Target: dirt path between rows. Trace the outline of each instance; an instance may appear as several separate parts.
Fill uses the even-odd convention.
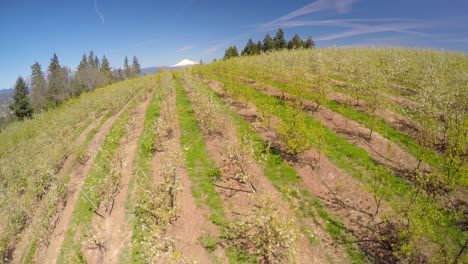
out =
[[[217,182],[216,189],[223,199],[226,208],[233,208],[228,212],[228,217],[231,221],[239,217],[248,215],[253,209],[256,204],[258,197],[269,197],[278,209],[278,214],[289,219],[295,219],[294,212],[292,212],[289,205],[284,201],[282,196],[266,177],[263,173],[262,165],[250,158],[253,162],[249,164],[246,169],[253,178],[253,182],[257,191],[256,193],[251,193],[247,184],[240,184],[235,178],[235,173],[231,166],[226,166],[226,154],[228,151],[227,147],[238,148],[240,143],[237,138],[237,127],[233,126],[234,121],[222,114],[216,114],[214,117],[216,126],[220,128],[219,133],[214,136],[205,136],[205,140],[209,152],[220,168],[223,176],[221,180]],[[297,254],[297,261],[300,263],[324,263],[332,261],[338,263],[348,263],[347,258],[343,248],[339,246],[333,246],[331,237],[322,228],[318,226],[312,221],[307,221],[308,228],[312,228],[314,235],[322,242],[312,247],[309,243],[306,235],[300,234],[299,245],[299,250]],[[246,115],[245,109],[236,109],[234,110]],[[300,228],[298,219],[295,220],[297,231]]]
[[[115,114],[106,121],[95,135],[89,144],[87,154],[88,155],[87,160],[77,166],[73,169],[67,191],[67,195],[66,204],[63,210],[58,213],[56,224],[54,231],[50,239],[50,242],[47,248],[43,249],[38,249],[38,252],[35,257],[35,261],[39,263],[55,263],[59,255],[61,247],[65,238],[76,205],[80,196],[80,190],[92,166],[93,162],[113,124],[117,119],[125,110],[128,105],[128,102],[119,112]]]
[[[409,99],[398,96],[383,91],[379,94],[389,101],[406,108],[414,106],[415,102]],[[393,84],[388,84],[387,87],[391,89],[399,91],[408,94],[410,90],[411,91],[414,93],[415,92],[410,89],[409,89]],[[333,79],[330,79],[330,83],[335,86],[337,86],[341,88],[350,88],[349,84],[346,82]],[[337,92],[332,92],[335,93]]]
[[[102,203],[99,211],[105,211],[105,205],[108,209],[104,215],[105,219],[93,215],[92,224],[105,243],[105,250],[101,251],[98,249],[87,249],[83,250],[87,263],[118,263],[122,251],[124,246],[131,239],[132,229],[128,224],[125,218],[125,207],[128,195],[128,190],[130,182],[133,176],[133,163],[137,153],[137,145],[139,137],[143,131],[145,114],[153,95],[151,91],[132,112],[131,120],[125,135],[121,141],[117,151],[119,157],[115,157],[113,162],[115,166],[119,166],[121,178],[115,194],[109,200],[110,204],[106,204]]]
[[[411,173],[415,170],[418,164],[417,158],[395,143],[387,139],[377,132],[373,132],[371,138],[369,138],[370,133],[370,129],[331,110],[323,106],[316,109],[317,105],[313,102],[308,100],[302,99],[306,111],[312,116],[319,121],[326,127],[337,133],[351,143],[364,149],[376,161],[387,166],[400,176],[404,178],[409,178]],[[271,86],[261,85],[250,79],[249,84],[263,93],[277,98],[281,100],[296,100],[293,96],[287,93],[282,93],[277,89]],[[422,163],[420,168],[429,171],[433,170],[428,164]]]
[[[214,224],[207,220],[209,216],[209,211],[205,208],[197,207],[196,203],[191,191],[192,184],[189,178],[185,165],[181,162],[177,172],[182,189],[178,193],[176,201],[176,207],[178,208],[177,219],[168,229],[167,234],[175,243],[175,247],[179,250],[183,252],[184,256],[191,260],[197,261],[197,263],[212,263],[210,257],[198,240],[205,234],[210,233],[217,233],[219,232]],[[178,113],[176,107],[176,94],[175,89],[172,89],[170,98],[170,110],[174,112],[174,122],[172,122],[173,142],[171,142],[178,152],[182,152],[181,145],[181,132]],[[218,256],[223,253],[217,252]]]
[[[386,108],[382,108],[377,111],[376,115],[393,128],[406,134],[413,138],[416,138],[418,131],[418,127],[417,123],[409,118],[405,117]],[[356,99],[349,95],[332,91],[327,91],[327,98],[340,104],[349,106],[359,111],[366,113],[368,108],[366,102],[360,100],[358,105],[356,103]],[[277,89],[269,85],[260,85],[254,80],[242,77],[241,80],[247,83],[263,90],[276,97],[280,97],[284,94]],[[397,104],[401,103],[405,105],[414,105],[414,102],[410,101],[409,100],[391,95],[389,95],[390,100],[394,100]],[[347,83],[340,81],[336,81],[335,85],[341,87],[348,87]]]
[[[368,237],[369,233],[373,226],[381,220],[378,216],[374,216],[377,210],[377,204],[372,194],[357,180],[339,168],[330,160],[325,156],[314,149],[310,149],[305,153],[297,157],[297,160],[287,160],[288,164],[294,168],[302,179],[305,186],[310,190],[312,194],[320,198],[325,204],[328,210],[332,212],[342,220],[345,226],[353,231],[353,235],[357,238],[364,237]],[[239,114],[254,127],[257,127],[260,134],[265,141],[280,145],[275,131],[271,131],[263,127],[259,119],[262,116],[250,102],[246,108],[241,107],[244,103],[223,96],[222,84],[210,80],[209,86],[215,91],[222,96],[227,103]],[[390,210],[389,206],[382,202],[379,208],[379,212]],[[327,242],[335,246],[331,240]]]
[[[22,234],[20,239],[15,248],[15,251],[13,255],[13,259],[12,263],[21,263],[23,257],[26,252],[27,248],[29,247],[33,240],[34,231],[38,225],[44,213],[44,206],[38,206],[34,211],[34,216],[31,220],[31,224],[25,230]],[[91,130],[95,129],[101,121],[105,114],[103,113],[83,130],[83,131],[76,139],[73,143],[70,149],[74,150],[84,143],[87,137]],[[58,181],[62,181],[68,172],[69,173],[77,159],[77,152],[73,151],[70,155],[66,157],[59,171],[55,176]],[[51,199],[50,195],[53,194],[48,193],[44,199],[40,202],[45,203]],[[82,121],[76,128],[77,129],[86,123],[86,121]],[[58,207],[63,206],[63,204],[59,204]]]

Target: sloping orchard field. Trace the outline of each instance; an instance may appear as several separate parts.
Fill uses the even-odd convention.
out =
[[[346,225],[356,237],[355,243],[376,261],[383,254],[390,254],[393,261],[405,259],[437,263],[466,261],[467,234],[468,138],[468,58],[463,54],[413,49],[385,48],[379,49],[352,48],[348,49],[324,49],[276,52],[250,57],[243,57],[192,68],[192,72],[200,77],[222,98],[248,120],[257,124],[260,132],[267,132],[265,138],[291,164],[302,163],[310,157],[310,149],[319,152],[318,157],[312,158],[319,168],[321,156],[325,156],[335,165],[362,184],[375,202],[376,211],[354,208],[370,216],[370,223],[360,226]],[[330,204],[328,209],[338,214],[336,203],[352,209],[345,198],[339,198],[339,191],[330,187],[328,182],[329,194],[322,199],[341,200]]]
[[[40,238],[42,233],[47,232],[50,219],[55,213],[57,206],[64,201],[67,178],[72,162],[68,159],[73,155],[84,158],[86,144],[103,123],[126,106],[131,100],[135,100],[146,93],[151,86],[152,76],[142,79],[123,82],[99,89],[92,93],[86,93],[76,99],[72,99],[56,109],[35,115],[34,119],[13,123],[0,133],[0,227],[0,255],[4,261],[10,260],[18,240],[18,235],[34,222],[33,232]]]

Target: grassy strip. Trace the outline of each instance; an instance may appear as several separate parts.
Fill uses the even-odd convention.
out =
[[[438,153],[434,151],[426,151],[412,138],[406,134],[393,128],[383,120],[379,119],[373,130],[395,143],[407,151],[412,155],[416,157],[420,157],[424,162],[441,171],[444,169],[443,157]],[[368,128],[372,127],[372,118],[366,113],[340,103],[328,99],[323,105],[331,110],[342,115],[347,118],[356,122]],[[302,93],[299,95],[296,89],[287,84],[273,81],[269,83],[269,84],[296,97],[302,96],[306,99],[312,100],[313,98],[307,96],[307,93]]]
[[[412,187],[405,181],[394,175],[387,169],[376,164],[366,151],[350,143],[334,132],[326,128],[318,121],[309,116],[306,119],[307,130],[317,126],[321,126],[324,132],[323,149],[327,156],[336,164],[345,171],[365,184],[370,191],[373,177],[378,177],[384,180],[388,189],[384,198],[392,203],[395,208],[401,205],[401,201],[407,201],[412,193]],[[259,111],[270,113],[287,123],[287,118],[285,114],[287,109],[285,103],[271,96],[266,95],[234,78],[230,79],[209,73],[209,77],[225,83],[225,88],[234,92],[237,97],[254,103]],[[437,209],[440,213],[437,217],[437,221],[424,222],[425,228],[431,228],[432,232],[427,232],[427,235],[433,236],[438,241],[450,241],[459,245],[466,239],[466,235],[457,228],[452,215],[446,213],[441,209]],[[425,204],[429,203],[431,208],[440,208],[433,202],[429,201],[417,195],[414,203],[418,204],[418,208],[426,208]]]
[[[195,199],[197,206],[201,206],[203,204],[207,205],[211,213],[209,219],[215,224],[220,227],[222,237],[228,223],[226,218],[222,200],[220,196],[217,192],[213,184],[213,178],[220,174],[216,164],[210,157],[196,118],[190,102],[184,90],[178,80],[176,75],[176,91],[177,95],[176,100],[180,126],[181,130],[181,146],[186,149],[185,158],[185,163],[189,177],[192,183],[191,192]],[[226,248],[226,255],[231,263],[256,263],[255,258],[246,253],[234,248]]]
[[[211,213],[210,220],[218,226],[224,226],[226,222],[222,199],[216,191],[211,177],[219,173],[216,163],[210,157],[204,140],[188,98],[180,83],[176,81],[176,88],[177,96],[176,100],[181,132],[181,144],[183,148],[187,149],[186,154],[186,165],[189,176],[193,184],[191,190],[198,206],[205,203],[210,209]]]
[[[68,185],[71,176],[71,172],[78,164],[84,156],[82,156],[86,154],[86,150],[89,143],[100,128],[112,115],[112,111],[108,111],[101,121],[98,126],[94,128],[89,131],[84,142],[79,146],[75,149],[77,156],[71,168],[67,171],[66,175],[60,184],[64,187]],[[54,199],[48,203],[48,210],[43,220],[39,222],[48,223],[51,217],[56,213],[56,209],[59,201],[65,198],[64,195],[65,195],[64,188],[56,188],[58,198]],[[33,258],[37,249],[37,242],[38,238],[35,235],[22,258],[21,263],[32,263]],[[75,137],[77,137],[83,133],[85,129],[89,127],[93,121],[93,119],[89,119],[75,132]],[[46,194],[50,196],[54,194]]]
[[[261,154],[266,155],[266,161],[264,174],[276,189],[281,193],[291,206],[291,210],[300,221],[301,227],[301,231],[308,239],[311,245],[319,243],[313,235],[313,231],[306,224],[307,219],[312,219],[316,224],[320,225],[316,218],[316,213],[326,224],[325,229],[333,239],[340,241],[351,242],[352,238],[347,235],[345,227],[336,219],[327,212],[320,200],[313,196],[302,183],[302,179],[297,173],[294,168],[288,165],[279,154],[273,151],[268,151],[267,144],[248,122],[239,115],[227,107],[218,94],[206,87],[204,88],[209,90],[216,102],[221,108],[224,113],[228,114],[239,128],[238,135],[246,135],[260,145],[256,152],[258,159]],[[344,243],[346,251],[350,259],[354,263],[366,263],[365,254],[358,249],[353,243]]]
[[[83,190],[95,205],[99,205],[102,198],[101,190],[105,180],[111,168],[113,158],[122,138],[126,132],[132,110],[137,106],[139,100],[135,100],[130,103],[127,109],[123,112],[112,126],[109,133],[106,138],[104,143],[97,155],[90,172],[83,185]],[[75,208],[70,225],[69,229],[67,233],[57,262],[60,263],[85,263],[84,257],[81,252],[82,243],[84,238],[92,232],[91,225],[91,220],[93,216],[93,207],[80,193],[80,197]]]
[[[136,186],[150,186],[153,184],[154,180],[152,176],[151,163],[154,151],[154,147],[156,143],[156,138],[154,134],[155,125],[160,115],[160,104],[161,106],[160,88],[157,88],[145,114],[144,127],[137,144],[137,154],[135,162],[136,176],[132,180],[130,184],[129,190],[134,189],[133,196],[126,201],[135,204],[141,197],[141,190],[134,188],[139,188]],[[142,220],[140,215],[135,214],[133,220],[133,224],[131,258],[131,263],[145,263],[145,259],[143,253],[143,249],[139,246],[146,236],[147,231],[142,229]],[[128,205],[127,208],[130,207],[136,207],[133,205]],[[121,263],[125,263],[124,259],[121,259]]]

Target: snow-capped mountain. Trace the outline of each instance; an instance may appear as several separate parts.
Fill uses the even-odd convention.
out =
[[[176,64],[169,67],[184,67],[199,64],[188,59],[185,59]]]

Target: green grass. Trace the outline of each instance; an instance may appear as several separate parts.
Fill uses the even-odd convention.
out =
[[[377,164],[366,151],[350,143],[331,130],[327,129],[318,121],[309,116],[306,119],[306,125],[308,129],[313,129],[313,127],[322,126],[324,131],[323,150],[327,157],[347,173],[360,181],[371,191],[371,186],[372,178],[377,176],[384,179],[388,189],[384,198],[386,201],[390,202],[393,208],[400,206],[402,201],[408,200],[413,190],[412,186],[405,181],[394,175],[387,169]],[[235,92],[235,96],[241,99],[254,103],[259,111],[264,111],[273,115],[286,122],[286,107],[285,102],[264,94],[257,90],[233,78],[226,82],[226,79],[220,75],[215,75],[213,71],[209,77],[225,83],[225,88]],[[422,196],[416,196],[416,204],[421,207],[428,205],[433,208],[438,208],[438,221],[430,220],[421,224],[433,230],[435,230],[427,234],[440,241],[445,241],[449,240],[453,243],[460,245],[466,239],[466,235],[457,228],[452,215],[441,208],[436,204],[423,198]]]
[[[151,101],[145,114],[143,130],[137,144],[137,154],[135,162],[135,166],[136,170],[135,174],[138,177],[132,179],[128,190],[133,190],[137,184],[143,186],[148,185],[153,183],[152,171],[150,166],[153,155],[153,147],[156,143],[156,139],[154,135],[154,125],[157,121],[160,115],[160,108],[161,102],[160,91],[160,87],[158,87]],[[131,250],[131,263],[145,263],[143,252],[139,245],[141,241],[145,238],[147,232],[141,229],[142,220],[139,215],[135,215],[133,219],[132,247]],[[131,203],[135,204],[139,199],[139,190],[129,193],[136,193],[129,199],[127,199],[127,203]],[[135,206],[127,204],[127,209]],[[121,263],[125,263],[125,258],[121,259]]]
[[[215,161],[210,158],[207,148],[200,130],[189,100],[185,92],[179,82],[176,82],[176,88],[177,96],[176,100],[181,132],[181,146],[187,150],[185,154],[187,171],[193,185],[191,190],[198,206],[204,204],[208,206],[211,213],[210,218],[212,222],[219,226],[224,226],[225,222],[225,214],[222,199],[216,191],[212,181],[212,175],[218,170]]]
[[[301,232],[306,235],[311,245],[316,245],[318,242],[315,237],[310,236],[311,231],[306,222],[309,218],[318,224],[315,219],[316,215],[322,218],[326,225],[325,230],[330,234],[332,238],[338,241],[351,241],[351,238],[348,236],[344,227],[339,221],[327,213],[320,201],[311,194],[303,184],[302,179],[297,173],[294,168],[288,165],[279,154],[273,151],[266,152],[268,147],[259,134],[254,131],[250,124],[239,115],[227,107],[219,96],[211,90],[210,91],[216,103],[221,107],[222,111],[231,117],[235,126],[238,126],[238,135],[246,135],[261,145],[257,150],[257,158],[262,154],[267,154],[264,174],[267,178],[279,192],[283,194],[284,199],[288,201],[292,210],[300,221],[301,227]],[[346,242],[345,247],[349,257],[353,263],[365,263],[365,254],[354,245]],[[242,260],[244,254],[240,254]],[[205,86],[204,89],[209,89]]]
[[[126,110],[121,114],[112,126],[109,133],[106,137],[104,144],[98,153],[94,161],[90,172],[85,181],[82,189],[88,196],[93,203],[98,206],[101,201],[101,189],[108,174],[112,166],[111,162],[122,138],[126,132],[132,110],[137,106],[138,100],[133,100]],[[81,251],[82,243],[86,235],[92,233],[91,224],[91,220],[94,214],[92,206],[81,193],[73,214],[71,222],[68,230],[57,262],[60,263],[79,262],[83,259]]]
[[[21,263],[25,264],[28,263],[32,263],[33,258],[37,248],[37,238],[33,238],[33,239],[30,243],[25,253],[22,258]]]
[[[441,171],[442,171],[444,166],[443,162],[443,158],[438,152],[424,150],[412,137],[392,127],[380,118],[374,128],[374,131],[380,134],[387,139],[395,143],[415,157],[421,157],[422,160],[431,166]],[[332,100],[327,100],[324,104],[324,106],[335,112],[368,128],[371,128],[372,119],[368,114]],[[299,96],[296,93],[297,89],[294,89],[290,84],[282,83],[275,81],[270,81],[269,84],[275,86],[279,90],[291,93],[292,96]],[[306,95],[302,94],[307,99],[313,99],[306,96]],[[257,83],[262,84],[262,81]]]
[[[197,206],[206,205],[210,211],[209,219],[220,228],[222,238],[228,224],[225,213],[222,199],[216,191],[213,181],[221,174],[214,160],[210,157],[200,129],[190,102],[176,75],[176,88],[177,96],[176,101],[181,131],[181,146],[186,149],[185,158],[185,163],[189,177],[192,183],[191,192],[195,199]],[[230,263],[246,263],[255,262],[255,257],[239,250],[240,249],[226,248],[226,255]]]

